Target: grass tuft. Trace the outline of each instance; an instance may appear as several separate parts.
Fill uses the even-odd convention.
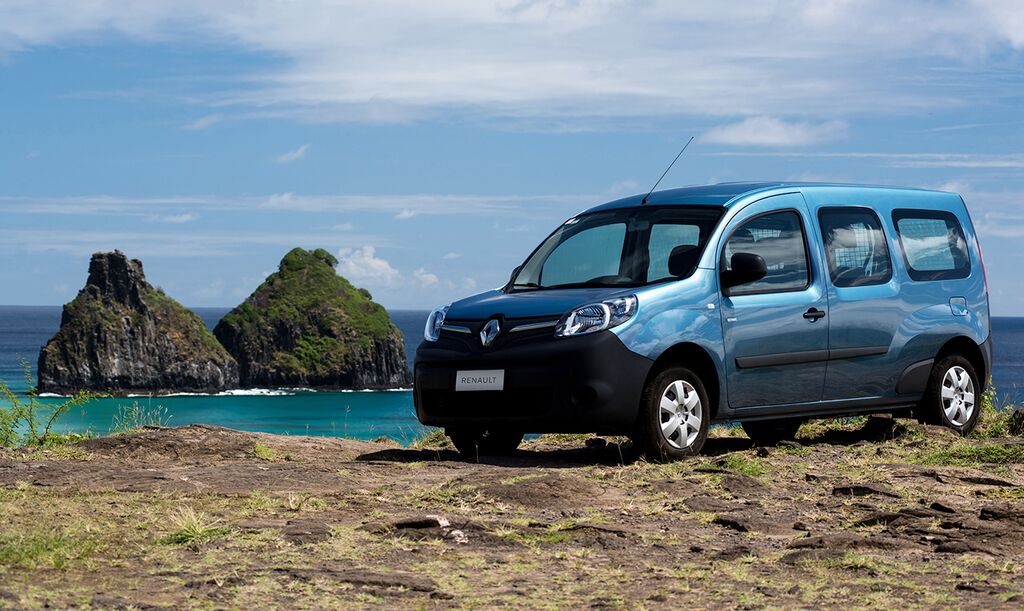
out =
[[[209,518],[205,513],[196,511],[190,507],[180,507],[169,515],[169,519],[177,530],[162,538],[160,542],[166,545],[180,545],[199,544],[226,537],[231,531],[231,527],[219,526],[220,520]]]

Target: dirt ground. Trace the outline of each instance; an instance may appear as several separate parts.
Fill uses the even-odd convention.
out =
[[[771,448],[753,448],[747,438],[719,431],[698,459],[663,465],[638,460],[627,445],[585,436],[550,436],[526,442],[515,457],[465,461],[448,449],[405,449],[385,444],[322,438],[271,436],[196,425],[90,440],[46,451],[0,451],[0,608],[361,608],[537,607],[714,608],[1024,608],[1024,446],[1021,439],[962,440],[943,430],[880,418],[846,426],[805,426],[798,441]]]

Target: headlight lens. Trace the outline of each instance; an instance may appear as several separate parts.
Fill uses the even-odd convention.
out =
[[[605,330],[619,325],[630,319],[635,313],[637,309],[637,296],[630,296],[608,300],[598,303],[588,304],[572,310],[563,316],[556,327],[555,333],[556,337],[564,337],[581,335]]]
[[[446,314],[452,304],[448,304],[437,308],[431,312],[426,322],[424,333],[424,337],[426,341],[435,342],[439,339],[441,328],[444,322]]]

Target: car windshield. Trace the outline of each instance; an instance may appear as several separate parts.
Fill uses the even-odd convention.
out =
[[[510,286],[511,290],[531,290],[584,287],[631,287],[688,277],[695,269],[709,237],[723,214],[723,208],[708,206],[676,207],[648,207],[598,212],[569,219],[539,246],[515,275]]]

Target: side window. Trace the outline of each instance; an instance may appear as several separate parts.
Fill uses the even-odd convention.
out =
[[[760,255],[766,262],[768,272],[766,277],[756,282],[735,287],[731,291],[732,295],[794,291],[803,290],[809,286],[810,280],[806,246],[799,215],[791,210],[759,216],[744,223],[731,234],[723,250],[722,270],[731,270],[731,255],[742,252]]]
[[[618,276],[620,269],[620,265],[627,228],[625,223],[615,223],[596,226],[577,233],[558,245],[543,264],[539,283],[549,286],[578,283],[604,276]]]
[[[697,264],[700,253],[700,227],[694,224],[670,223],[657,223],[652,225],[649,240],[649,260],[647,276],[648,282],[671,277],[677,277],[690,274]],[[670,259],[674,251],[676,255],[670,263]],[[693,248],[688,249],[682,248],[688,246]]]
[[[916,281],[928,281],[967,278],[970,274],[970,260],[964,235],[959,222],[953,214],[944,211],[908,210],[895,210],[893,214],[893,220],[896,227],[909,275]]]
[[[845,208],[829,207],[819,210],[819,218],[831,280],[836,287],[851,287],[884,284],[891,279],[891,264],[885,236],[879,220],[873,211],[861,208]]]

